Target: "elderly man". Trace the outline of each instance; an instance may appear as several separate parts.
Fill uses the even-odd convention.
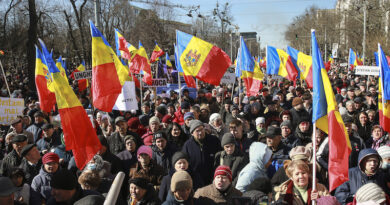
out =
[[[43,135],[43,137],[42,138],[38,140],[37,145],[38,150],[43,154],[45,154],[51,150],[53,148],[62,144],[61,141],[61,134],[59,130],[55,130],[53,125],[49,123],[42,125]]]
[[[190,163],[194,171],[199,173],[206,183],[210,183],[212,180],[212,173],[213,167],[214,157],[217,152],[221,150],[221,147],[219,146],[220,142],[217,137],[211,135],[207,135],[205,132],[204,126],[202,122],[198,120],[192,120],[190,124],[190,128],[191,138],[185,142],[183,146],[182,151],[188,155],[190,159]]]
[[[283,166],[284,161],[288,159],[288,155],[291,148],[288,147],[281,142],[282,137],[281,134],[281,130],[279,127],[269,126],[265,135],[268,148],[272,151],[273,155],[272,163],[270,167],[268,169],[268,174],[271,178],[277,170],[281,167]]]
[[[31,185],[32,182],[34,177],[39,174],[42,165],[41,156],[38,149],[37,148],[34,144],[29,144],[23,148],[21,152],[21,156],[23,157],[22,161],[19,167],[23,169],[24,173],[26,174],[25,177],[26,181],[24,181],[30,185]]]
[[[138,137],[138,135],[128,130],[128,126],[127,122],[124,117],[120,116],[115,119],[116,131],[110,136],[107,139],[110,151],[112,153],[116,155],[117,154],[125,149],[124,137],[128,135],[132,135],[136,137]]]
[[[154,133],[155,133],[160,130],[160,121],[158,117],[154,116],[149,119],[149,128],[148,128],[146,133],[141,137],[145,145],[150,146],[153,144],[153,137]]]
[[[13,137],[11,141],[13,149],[3,160],[0,169],[0,175],[4,176],[8,176],[10,170],[14,167],[16,167],[20,165],[22,160],[21,152],[24,146],[25,147],[27,144],[27,137],[24,135],[15,135],[17,136]]]
[[[11,131],[7,136],[6,139],[8,136],[8,135],[13,134],[17,135],[20,134],[25,135],[27,137],[28,141],[29,144],[34,142],[34,137],[32,133],[28,131],[27,131],[23,128],[23,124],[21,119],[22,118],[18,117],[12,121],[11,122],[10,124],[12,129],[12,133]]]
[[[27,129],[27,131],[32,133],[34,138],[34,142],[36,142],[41,138],[42,134],[42,130],[41,128],[44,124],[44,114],[40,111],[36,111],[38,112],[34,113],[34,124],[30,125]]]
[[[232,203],[235,198],[242,196],[241,192],[232,186],[232,175],[231,171],[229,167],[224,165],[220,165],[215,171],[214,174],[214,178],[213,183],[209,185],[199,189],[195,193],[194,198],[199,200],[200,204],[227,204]]]

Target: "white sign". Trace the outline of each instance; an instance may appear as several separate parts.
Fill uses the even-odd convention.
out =
[[[220,83],[229,84],[233,84],[235,81],[236,77],[234,72],[227,71],[223,76]]]
[[[340,67],[347,67],[348,65],[348,63],[340,63]]]
[[[23,115],[24,103],[24,99],[20,98],[4,98],[0,97],[0,124],[7,125],[18,116],[19,116]]]
[[[119,95],[113,108],[114,110],[129,111],[133,110],[137,110],[138,108],[135,90],[135,83],[132,81],[126,81],[122,88],[122,93]]]
[[[353,69],[355,70],[355,75],[366,75],[379,76],[379,73],[380,71],[378,66],[357,66]]]
[[[92,70],[86,70],[88,71],[76,72],[75,71],[74,76],[75,80],[87,79],[91,79],[92,77]]]
[[[167,87],[167,79],[163,78],[158,78],[160,79],[151,79],[153,80],[152,85],[149,85],[145,83],[142,81],[143,82],[142,86],[145,87]]]

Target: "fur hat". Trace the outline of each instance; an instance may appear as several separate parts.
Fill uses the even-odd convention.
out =
[[[193,184],[191,176],[186,172],[188,171],[176,171],[173,175],[171,179],[171,184],[170,188],[172,192],[174,192],[178,190],[188,189],[192,189]]]

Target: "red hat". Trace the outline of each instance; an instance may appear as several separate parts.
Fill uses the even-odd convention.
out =
[[[138,129],[138,128],[140,124],[139,118],[137,117],[134,117],[130,118],[127,122],[129,128],[132,129]]]
[[[48,153],[46,153],[42,158],[42,163],[45,164],[52,162],[60,163],[59,162],[59,157],[56,153],[50,152]]]
[[[220,165],[220,167],[219,165],[215,171],[214,176],[214,180],[216,176],[221,175],[227,176],[229,179],[231,183],[232,181],[232,173],[230,167],[225,165]]]

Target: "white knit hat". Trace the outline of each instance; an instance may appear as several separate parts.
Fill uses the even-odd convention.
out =
[[[377,149],[378,154],[380,155],[382,159],[389,158],[390,158],[390,146],[384,145],[386,146],[382,146]]]
[[[379,204],[385,201],[386,199],[385,193],[384,192],[377,184],[373,183],[368,183],[361,187],[360,187],[356,193],[355,198],[356,196],[356,201],[359,203],[370,201],[373,201]]]
[[[211,114],[211,115],[209,119],[210,122],[213,122],[218,119],[221,119],[221,115],[218,113],[215,113]]]
[[[257,117],[255,121],[256,125],[263,124],[265,123],[265,118],[263,117],[258,117],[258,119]]]

